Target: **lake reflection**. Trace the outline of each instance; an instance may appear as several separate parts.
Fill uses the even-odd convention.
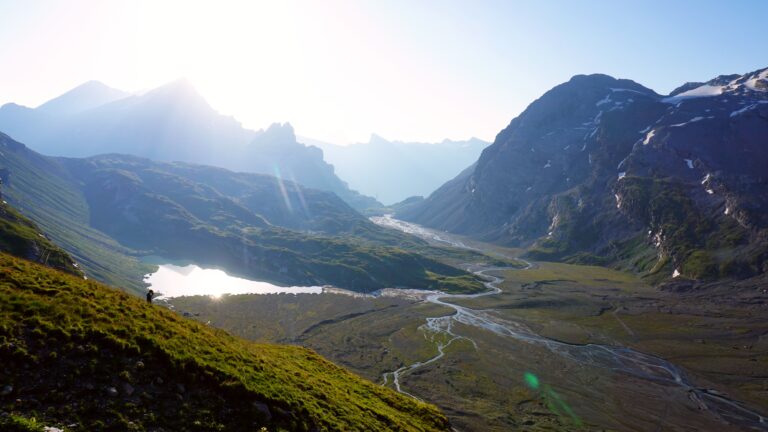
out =
[[[309,293],[318,294],[322,292],[323,288],[319,286],[299,287],[282,287],[266,282],[254,281],[228,275],[224,271],[216,269],[205,269],[195,265],[180,266],[169,264],[161,264],[156,272],[146,275],[144,279],[159,296],[166,298],[185,296],[205,295],[216,297],[226,294],[240,294]]]

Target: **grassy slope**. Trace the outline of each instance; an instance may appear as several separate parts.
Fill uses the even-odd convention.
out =
[[[565,194],[555,197],[550,207],[557,209],[559,237],[555,238],[549,236],[538,239],[526,255],[537,260],[593,265],[608,265],[640,274],[650,283],[659,283],[669,278],[674,269],[679,269],[684,276],[696,279],[710,280],[732,276],[749,276],[760,273],[761,260],[765,253],[765,247],[748,245],[749,232],[731,218],[717,218],[707,213],[692,197],[691,187],[675,180],[628,176],[615,186],[621,199],[621,210],[643,230],[628,237],[617,236],[600,249],[594,250],[595,243],[608,227],[600,225],[600,220],[608,217],[605,210],[595,215],[578,213],[577,197]],[[614,201],[610,200],[607,212],[613,212]],[[657,234],[661,240],[660,245],[653,247]]]
[[[15,414],[43,418],[49,423],[78,424],[77,430],[143,430],[150,427],[161,427],[173,430],[242,430],[264,425],[274,429],[310,430],[314,427],[324,430],[446,430],[448,421],[437,409],[366,381],[326,361],[311,350],[297,347],[247,343],[228,334],[182,318],[165,309],[148,305],[122,292],[0,253],[0,360],[3,365],[0,382],[13,385],[12,393],[0,397],[0,407]],[[119,390],[117,395],[107,398],[103,392],[110,386]],[[269,407],[270,416],[258,408],[260,402]],[[124,390],[129,383],[134,391]]]
[[[654,233],[661,233],[661,252],[683,276],[695,279],[710,280],[735,276],[743,278],[763,273],[764,262],[768,254],[768,247],[756,227],[752,228],[753,233],[731,217],[713,215],[696,203],[692,197],[691,186],[671,180],[628,177],[619,186],[623,198],[622,207],[628,209]],[[695,188],[701,187],[696,183]]]
[[[89,276],[112,285],[137,290],[143,289],[142,276],[152,270],[152,266],[142,264],[129,255],[132,251],[120,245],[104,233],[90,227],[90,213],[84,197],[78,187],[59,164],[53,160],[40,155],[0,133],[0,165],[10,171],[10,183],[4,186],[4,196],[7,201],[37,223],[42,230],[57,244],[73,256]]]
[[[0,424],[5,432],[46,432],[46,426],[34,417],[29,418],[18,415],[10,415],[6,417],[0,418]]]
[[[41,233],[36,225],[6,203],[0,203],[0,251],[4,251],[16,256],[20,256],[69,273],[82,276],[82,272],[78,269],[70,256]]]

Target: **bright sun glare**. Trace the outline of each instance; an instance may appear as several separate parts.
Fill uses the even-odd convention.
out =
[[[142,3],[142,19],[137,30],[136,47],[144,53],[145,61],[146,81],[157,80],[168,81],[181,76],[189,77],[210,100],[225,106],[234,107],[242,100],[243,82],[269,81],[274,82],[286,79],[286,74],[298,66],[297,61],[284,53],[292,52],[295,42],[291,16],[291,5],[287,3],[240,2],[204,3],[175,1]],[[280,68],[269,67],[263,63],[262,58],[269,58],[282,64]],[[272,100],[278,95],[263,94],[262,98]]]
[[[139,82],[159,85],[179,77],[187,77],[215,108],[228,115],[236,115],[247,127],[260,128],[274,121],[298,121],[290,115],[298,104],[306,112],[323,112],[336,118],[336,127],[352,132],[344,136],[332,136],[325,121],[325,137],[343,141],[367,139],[368,131],[355,120],[358,115],[350,107],[339,104],[330,89],[344,76],[343,70],[356,70],[367,65],[353,65],[354,56],[339,56],[339,45],[348,52],[361,48],[357,42],[346,40],[326,24],[343,19],[320,5],[302,2],[300,14],[296,2],[260,2],[240,1],[209,3],[173,1],[141,3],[134,44],[144,61],[139,70]],[[305,120],[305,130],[318,127]],[[336,49],[330,49],[330,42],[336,43]],[[347,81],[345,85],[355,86],[355,82]],[[322,33],[322,40],[314,37]]]
[[[137,3],[92,2],[90,25],[97,28],[82,29],[71,27],[60,30],[97,44],[99,62],[90,69],[100,71],[88,79],[101,79],[110,85],[127,90],[145,91],[182,77],[189,79],[214,108],[224,114],[234,116],[247,128],[260,129],[274,122],[291,122],[301,135],[340,144],[367,141],[372,133],[404,140],[434,142],[447,138],[461,139],[493,133],[510,113],[479,102],[482,94],[469,92],[457,85],[453,70],[443,66],[439,75],[430,69],[438,59],[424,54],[425,47],[409,42],[396,7],[375,3],[338,1],[337,2],[285,1],[237,1],[215,2],[179,1],[141,1]],[[462,114],[468,105],[479,115],[473,121]],[[488,122],[488,128],[478,127],[478,118]],[[453,64],[454,58],[447,57],[439,60]],[[452,103],[435,103],[444,98]]]

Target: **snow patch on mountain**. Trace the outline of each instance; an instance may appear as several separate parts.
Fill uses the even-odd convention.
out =
[[[726,87],[727,86],[716,86],[708,84],[705,84],[690,90],[686,91],[675,96],[662,99],[663,102],[672,103],[679,103],[682,99],[687,98],[704,97],[717,96],[722,94]]]
[[[648,93],[647,93],[632,89],[620,88],[608,88],[613,92],[631,92],[643,95],[648,95]]]
[[[611,99],[611,93],[609,93],[609,94],[605,96],[606,97],[602,99],[596,103],[597,108],[598,107],[606,103],[609,103]]]
[[[763,104],[768,104],[768,101],[759,101],[755,103],[747,106],[738,110],[731,112],[730,117],[735,117],[757,107],[758,105]]]
[[[643,141],[643,145],[647,145],[654,136],[656,131],[654,130],[649,131],[646,135],[645,139]]]
[[[670,97],[663,98],[661,102],[677,104],[686,99],[719,96],[725,94],[729,94],[740,93],[744,91],[751,91],[764,92],[768,91],[768,69],[739,76],[727,82],[723,82],[723,77],[719,77],[709,82]]]
[[[670,127],[682,127],[687,125],[693,123],[706,119],[712,119],[716,117],[712,116],[706,117],[698,116],[697,116],[686,122],[671,125]]]
[[[768,90],[768,88],[759,88],[757,85],[758,81],[768,81],[768,69],[765,69],[760,73],[748,80],[744,82],[744,86],[752,90],[757,91],[764,91]]]

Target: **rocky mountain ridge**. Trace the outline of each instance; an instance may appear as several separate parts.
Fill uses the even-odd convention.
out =
[[[333,167],[324,161],[321,149],[298,143],[290,124],[274,124],[265,130],[256,131],[245,128],[232,117],[221,115],[202,97],[188,80],[180,79],[142,94],[127,94],[93,81],[82,85],[34,109],[10,103],[0,107],[0,130],[44,154],[69,157],[85,157],[108,153],[130,154],[162,161],[178,161],[218,166],[238,171],[278,175],[306,186],[333,192],[359,210],[381,206],[373,199],[359,194],[349,188],[335,173]]]
[[[474,165],[440,188],[427,199],[398,212],[399,217],[441,229],[511,245],[531,247],[532,257],[621,265],[661,278],[681,275],[692,278],[748,275],[765,272],[768,258],[768,145],[768,68],[742,75],[719,77],[706,83],[686,84],[665,97],[634,82],[602,75],[576,76],[546,93],[503,129]]]

